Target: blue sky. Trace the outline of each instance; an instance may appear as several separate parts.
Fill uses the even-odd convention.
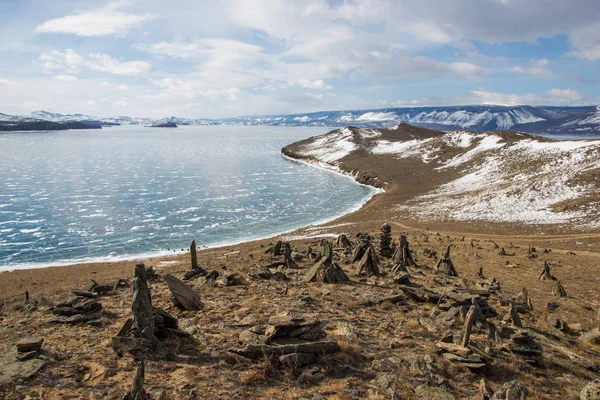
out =
[[[25,114],[40,109],[64,113],[82,113],[101,116],[124,115],[158,118],[173,115],[184,117],[211,118],[259,114],[294,113],[324,110],[436,105],[487,104],[587,105],[600,103],[600,0],[358,0],[336,1],[312,0],[226,0],[222,1],[160,0],[99,1],[78,0],[1,0],[0,5],[0,113]]]

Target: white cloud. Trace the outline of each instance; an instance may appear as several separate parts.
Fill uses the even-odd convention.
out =
[[[301,87],[312,89],[330,89],[333,87],[329,85],[326,85],[324,81],[320,79],[312,81],[308,80],[302,80],[298,82]]]
[[[49,73],[56,71],[64,71],[68,73],[76,73],[83,67],[93,70],[104,72],[116,75],[135,76],[142,75],[149,71],[152,65],[144,61],[137,61],[121,62],[106,54],[88,54],[88,60],[71,49],[67,49],[63,52],[54,49],[41,54],[40,59],[44,70]],[[57,75],[57,79],[63,78],[62,80],[72,79],[73,77],[64,79],[67,75]]]
[[[155,54],[160,55],[183,59],[196,58],[200,56],[199,51],[202,47],[199,42],[167,42],[163,41],[161,42],[153,43],[149,45],[139,45],[136,47],[140,50]]]
[[[0,79],[0,87],[4,87],[15,86],[16,84],[17,83],[11,80],[5,79]]]
[[[68,33],[80,36],[124,35],[130,29],[152,18],[149,14],[138,15],[122,11],[126,4],[125,2],[112,2],[103,7],[84,11],[78,11],[71,15],[60,18],[48,20],[35,28],[35,32],[56,33]]]
[[[509,70],[514,73],[520,74],[535,75],[550,75],[553,73],[547,68],[550,63],[548,59],[542,59],[533,61],[531,66],[527,67],[517,66],[511,67]]]
[[[54,79],[67,82],[71,82],[78,81],[78,79],[76,76],[68,75],[56,75],[55,74]]]
[[[138,61],[120,62],[114,58],[106,54],[101,54],[98,53],[94,54],[89,54],[90,61],[86,63],[87,67],[94,70],[105,72],[117,75],[135,76],[144,74],[150,70],[151,64],[144,61]]]

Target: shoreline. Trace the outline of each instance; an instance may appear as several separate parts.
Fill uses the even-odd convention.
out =
[[[355,184],[369,188],[371,192],[369,195],[355,205],[344,211],[336,215],[319,220],[309,224],[296,227],[284,231],[280,231],[255,238],[246,238],[230,242],[223,242],[208,246],[199,250],[199,253],[209,250],[214,250],[254,242],[272,239],[279,236],[291,234],[308,228],[326,224],[359,211],[378,194],[385,193],[384,189],[375,187],[358,181],[357,177],[332,165],[319,162],[313,162],[295,158],[285,155],[282,150],[281,155],[286,160],[331,172],[352,180]],[[157,259],[166,259],[175,258],[189,252],[189,248],[186,250],[177,250],[173,251],[165,250],[148,253],[144,253],[116,256],[103,256],[91,258],[83,258],[71,260],[59,261],[44,263],[23,263],[16,266],[0,266],[0,274],[10,272],[26,270],[33,270],[81,265],[119,263],[135,261],[143,261]]]

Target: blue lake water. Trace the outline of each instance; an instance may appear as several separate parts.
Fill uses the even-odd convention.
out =
[[[322,221],[358,208],[373,194],[373,189],[355,183],[351,178],[283,158],[279,150],[289,143],[325,132],[328,128],[290,127],[244,127],[230,126],[182,127],[175,129],[144,128],[139,126],[106,128],[101,130],[0,134],[0,270],[66,264],[78,262],[123,259],[172,253],[173,249],[187,248],[193,238],[201,246],[213,246],[269,236]]]

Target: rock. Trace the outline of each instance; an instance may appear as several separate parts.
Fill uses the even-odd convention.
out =
[[[553,311],[559,308],[560,304],[556,302],[548,302],[546,305],[546,307],[549,311]]]
[[[578,338],[578,342],[581,343],[600,344],[600,329],[596,328],[593,329],[585,333]]]
[[[328,257],[322,257],[307,273],[304,278],[304,282],[317,282],[333,284],[349,282],[349,279],[345,272],[338,264],[333,262]]]
[[[34,350],[27,352],[21,352],[16,356],[17,360],[22,361],[29,360],[27,359],[37,358],[39,354],[38,351]]]
[[[501,388],[497,390],[491,398],[491,400],[525,400],[528,393],[526,389],[520,382],[514,380],[504,384]]]
[[[600,400],[600,379],[595,379],[587,384],[582,390],[580,394],[580,400]]]
[[[42,338],[39,339],[34,337],[24,338],[20,340],[16,344],[18,352],[24,353],[32,351],[38,351],[41,349],[44,339]]]
[[[304,342],[304,343],[281,345],[248,345],[242,349],[229,349],[229,351],[244,357],[252,359],[260,359],[266,356],[275,355],[279,356],[297,353],[303,353],[316,355],[331,354],[340,352],[341,348],[338,343],[332,342]]]
[[[316,361],[316,357],[312,354],[300,353],[289,354],[283,355],[279,357],[279,361],[284,365],[290,367],[296,367],[310,364]]]
[[[16,359],[18,353],[15,347],[11,350],[7,351],[3,358],[0,359],[0,386],[6,384],[10,383],[16,380],[27,379],[33,376],[45,365],[44,361],[38,358],[32,358],[22,361]]]
[[[425,385],[420,385],[416,387],[415,392],[416,398],[420,399],[437,400],[454,400],[455,398],[454,396],[444,389],[440,387],[431,386]]]
[[[171,275],[166,275],[164,278],[174,298],[174,304],[185,310],[196,311],[201,310],[204,306],[200,298],[199,294],[184,283]]]

